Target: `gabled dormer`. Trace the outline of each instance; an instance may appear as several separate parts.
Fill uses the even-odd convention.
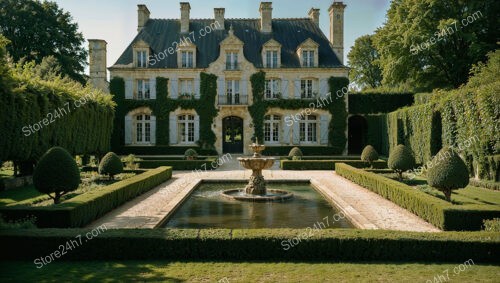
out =
[[[185,68],[189,69],[196,68],[196,60],[197,48],[196,46],[193,42],[185,40],[184,43],[179,45],[177,55],[177,62],[178,68]]]
[[[228,35],[220,44],[220,56],[225,59],[225,70],[240,70],[240,65],[242,61],[243,57],[243,49],[244,43],[238,37],[234,35],[234,31],[231,25]]]
[[[152,53],[149,44],[142,40],[139,40],[132,45],[133,49],[133,63],[134,67],[141,68],[147,68],[150,54]]]
[[[280,68],[281,66],[281,44],[275,40],[271,39],[265,43],[262,48],[262,59],[264,68]]]
[[[298,46],[297,53],[299,57],[300,61],[301,67],[318,67],[318,50],[319,44],[310,38],[308,38]]]

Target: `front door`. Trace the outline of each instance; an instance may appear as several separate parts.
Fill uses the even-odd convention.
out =
[[[234,116],[230,116],[223,119],[223,153],[243,153],[243,119]]]

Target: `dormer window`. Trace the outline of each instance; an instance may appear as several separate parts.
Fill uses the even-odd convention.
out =
[[[318,67],[319,64],[318,59],[318,50],[319,44],[309,38],[299,45],[297,51],[297,55],[299,56],[300,60],[301,67]]]
[[[312,50],[307,50],[302,52],[302,61],[303,59],[302,66],[305,67],[314,67],[314,53],[316,53]]]
[[[271,39],[265,43],[262,48],[262,58],[263,64],[265,68],[280,68],[281,62],[281,44],[275,40]]]
[[[196,55],[197,49],[196,45],[193,44],[191,40],[186,39],[183,44],[179,44],[179,49],[177,53],[177,63],[179,68],[196,68]]]
[[[194,66],[194,52],[190,51],[182,51],[181,54],[181,67],[184,68],[193,68]]]
[[[146,68],[147,66],[147,51],[143,50],[139,50],[141,51],[136,51],[136,63],[137,61],[136,67],[142,68]]]
[[[276,51],[266,51],[266,67],[269,68],[278,68],[278,52]]]
[[[138,68],[147,68],[148,66],[148,60],[149,56],[152,52],[152,51],[149,46],[145,41],[141,40],[139,40],[133,44],[133,58],[134,66]]]
[[[226,70],[237,70],[238,68],[238,53],[234,52],[229,52],[227,53],[226,54]]]

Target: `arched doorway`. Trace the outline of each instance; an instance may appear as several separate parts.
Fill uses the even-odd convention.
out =
[[[223,119],[222,135],[223,139],[223,153],[243,153],[243,119],[235,116],[230,116]]]
[[[355,115],[348,118],[348,154],[360,154],[366,144],[367,140],[367,123],[365,118],[359,115]]]

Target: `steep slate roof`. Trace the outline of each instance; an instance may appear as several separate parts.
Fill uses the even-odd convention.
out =
[[[260,19],[225,19],[225,30],[215,30],[200,39],[198,31],[213,23],[214,19],[190,19],[190,31],[195,31],[195,39],[194,43],[197,47],[197,58],[196,67],[205,68],[219,57],[220,49],[219,43],[226,38],[231,25],[233,26],[234,34],[244,42],[244,57],[258,68],[263,68],[261,53],[263,45],[272,38],[281,44],[281,68],[297,68],[301,66],[296,50],[301,43],[310,38],[318,44],[319,67],[343,67],[330,45],[329,41],[318,26],[308,18],[299,19],[272,19],[272,33],[260,33]],[[114,65],[127,65],[133,62],[133,52],[132,45],[139,40],[147,42],[155,55],[173,46],[173,42],[179,42],[182,37],[180,33],[180,19],[150,19],[119,58]],[[176,53],[171,55],[165,52],[169,57],[156,63],[152,68],[177,68],[177,58]]]

